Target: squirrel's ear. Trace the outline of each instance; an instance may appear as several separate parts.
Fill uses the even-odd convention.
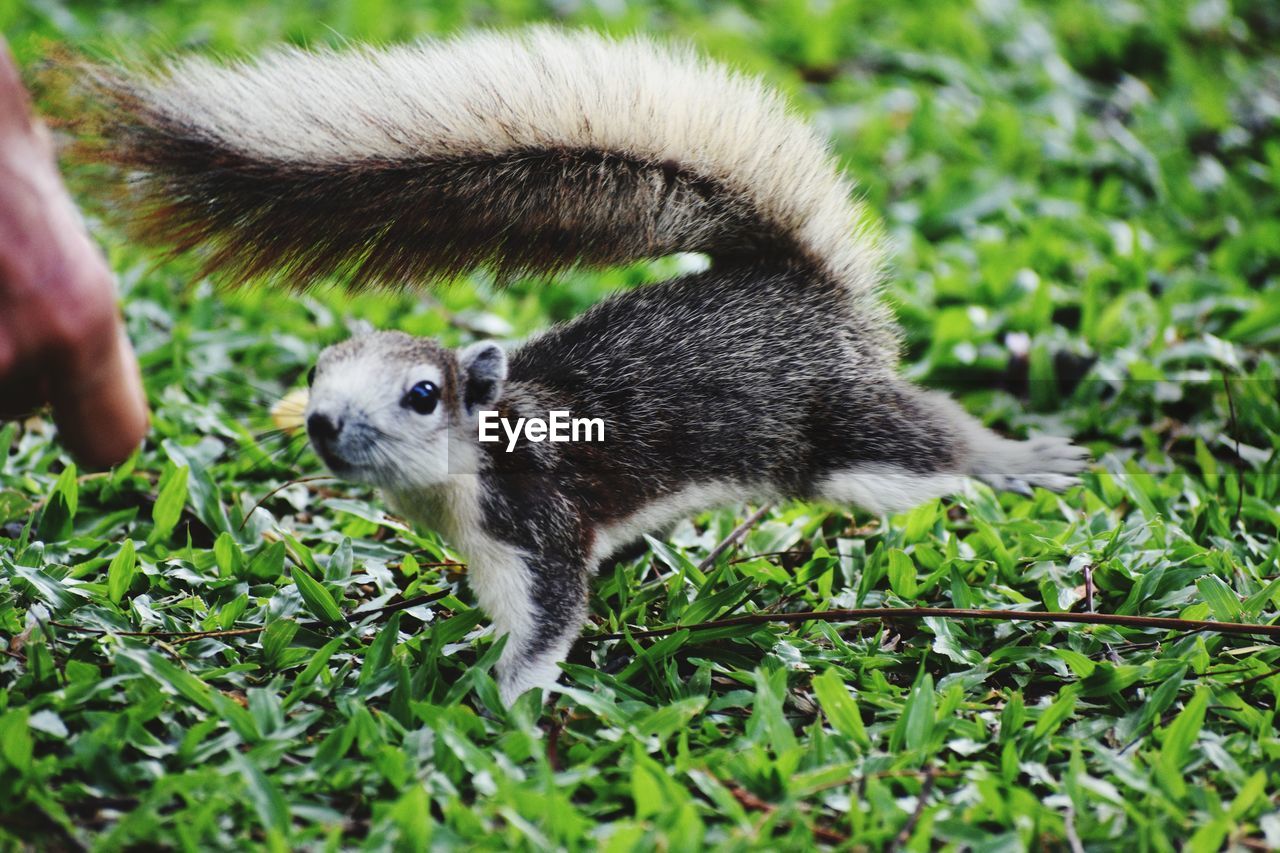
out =
[[[489,340],[469,345],[459,353],[459,360],[463,405],[467,414],[474,414],[477,409],[494,404],[500,396],[507,374],[507,361],[505,353],[498,345]]]
[[[349,318],[346,323],[349,334],[354,338],[362,337],[373,333],[375,330],[374,326],[368,321],[360,318]]]

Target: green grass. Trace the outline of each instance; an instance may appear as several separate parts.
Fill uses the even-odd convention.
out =
[[[106,474],[76,471],[42,420],[0,432],[0,847],[235,848],[725,849],[836,846],[999,850],[1084,847],[1166,850],[1280,846],[1280,741],[1276,733],[1280,648],[1248,637],[1028,623],[956,621],[766,624],[579,645],[564,696],[544,710],[529,696],[505,712],[490,677],[495,648],[445,541],[384,515],[374,495],[325,481],[275,488],[319,463],[270,436],[266,409],[356,317],[461,344],[483,333],[518,338],[578,312],[608,292],[670,274],[671,261],[498,290],[482,272],[433,297],[215,295],[186,262],[161,263],[94,223],[117,272],[155,413],[151,440],[127,465]],[[1064,495],[997,495],[983,488],[885,520],[843,507],[779,506],[706,572],[696,565],[753,507],[690,518],[642,558],[599,578],[588,634],[701,622],[730,614],[885,605],[1085,610],[1119,613],[1270,622],[1280,616],[1280,407],[1277,403],[1280,331],[1280,14],[1270,2],[928,2],[892,8],[858,2],[428,3],[381,0],[23,2],[0,8],[0,27],[24,62],[56,43],[131,56],[188,47],[231,55],[276,42],[394,41],[432,32],[542,20],[675,36],[773,80],[824,127],[896,243],[890,292],[906,330],[906,373],[954,393],[998,430],[1073,433],[1098,457],[1083,486]],[[343,623],[333,614],[436,591],[443,597],[393,616]],[[179,631],[228,631],[184,642]]]

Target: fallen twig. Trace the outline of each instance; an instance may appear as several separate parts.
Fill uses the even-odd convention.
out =
[[[553,716],[550,722],[547,736],[546,753],[548,764],[554,773],[563,770],[563,764],[559,751],[559,741],[565,727],[564,716],[563,715]]]
[[[1274,668],[1259,675],[1256,675],[1231,685],[1234,689],[1238,689],[1252,685],[1265,680],[1274,676],[1280,674],[1280,668]]]
[[[712,566],[719,557],[749,532],[764,516],[772,507],[772,502],[766,502],[741,523],[727,536],[713,548],[709,554],[698,564],[699,571],[705,571]]]
[[[343,616],[347,622],[355,622],[370,616],[383,616],[425,604],[434,602],[453,594],[453,590],[445,589],[368,610],[357,610]],[[327,624],[318,620],[306,623],[302,623],[302,627],[312,628],[323,627]]]
[[[1160,629],[1184,631],[1191,633],[1203,631],[1218,633],[1247,635],[1254,634],[1280,639],[1280,624],[1237,623],[1165,617],[1094,613],[1024,611],[989,609],[940,608],[901,608],[884,607],[777,613],[760,613],[684,625],[680,624],[653,629],[586,635],[584,640],[599,641],[627,638],[640,639],[667,635],[683,630],[693,631],[772,623],[794,623],[812,621],[840,622],[872,619],[895,620],[919,620],[930,618],[1044,622],[1106,625],[1142,630]]]
[[[788,550],[765,552],[738,557],[730,561],[730,564],[738,564],[761,558],[794,556],[795,557],[812,557],[814,552],[813,549],[788,549]]]
[[[290,480],[271,490],[255,503],[237,528],[242,531],[253,514],[269,500],[284,489],[297,484],[303,484],[316,481],[331,480],[336,479],[328,475],[313,475]]]
[[[722,782],[738,803],[748,810],[759,812],[766,815],[772,814],[776,810],[776,806],[760,798],[743,787],[734,783],[727,784]],[[815,839],[826,844],[839,845],[847,843],[850,839],[843,834],[820,824],[814,820],[809,827]]]
[[[890,846],[894,850],[902,849],[911,838],[911,836],[922,817],[935,782],[936,775],[930,768],[924,775],[914,810]]]
[[[1094,607],[1094,586],[1092,572],[1093,568],[1092,563],[1086,563],[1083,568],[1084,580],[1086,596],[1086,605],[1087,611],[1091,613],[1095,612]],[[1109,658],[1114,664],[1118,665],[1122,662],[1110,643],[1104,643],[1104,648]]]
[[[1224,369],[1221,376],[1229,407],[1229,431],[1235,441],[1235,465],[1237,472],[1237,501],[1233,519],[1233,527],[1239,528],[1243,505],[1243,496],[1245,487],[1243,458],[1240,453],[1240,442],[1236,419],[1236,413],[1232,391],[1228,377]]]
[[[172,638],[172,643],[176,645],[202,639],[249,635],[261,632],[264,627],[252,627],[248,628],[216,630],[197,632]]]

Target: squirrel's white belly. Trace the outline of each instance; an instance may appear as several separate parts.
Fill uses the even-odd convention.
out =
[[[591,563],[595,565],[645,534],[651,534],[680,519],[708,509],[749,500],[764,500],[774,498],[774,490],[766,484],[747,485],[725,480],[713,480],[690,484],[650,501],[635,512],[617,521],[597,527],[591,553]]]

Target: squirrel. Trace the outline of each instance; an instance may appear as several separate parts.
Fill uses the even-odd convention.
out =
[[[971,477],[999,489],[1068,488],[1087,462],[1087,451],[1057,436],[1013,441],[993,433],[944,394],[916,387],[898,375],[899,337],[879,294],[884,266],[881,237],[821,137],[762,83],[681,49],[642,39],[534,28],[515,34],[480,33],[404,46],[323,51],[281,49],[232,65],[185,57],[146,69],[89,64],[81,77],[96,107],[82,121],[81,152],[126,174],[132,236],[177,252],[203,250],[207,269],[236,284],[264,278],[299,289],[333,277],[355,286],[426,286],[483,264],[502,274],[551,274],[578,264],[597,267],[684,252],[708,255],[709,269],[621,292],[508,352],[490,340],[455,349],[395,331],[362,333],[323,350],[311,374],[305,421],[311,444],[335,476],[380,488],[395,511],[442,533],[469,560],[468,581],[504,644],[496,669],[501,697],[507,704],[532,687],[554,692],[566,656],[585,624],[592,575],[643,537],[688,515],[728,503],[794,498],[853,505],[884,514],[955,492]],[[508,441],[482,441],[486,418],[529,424],[556,411],[601,421],[603,440],[553,441],[530,427]]]

